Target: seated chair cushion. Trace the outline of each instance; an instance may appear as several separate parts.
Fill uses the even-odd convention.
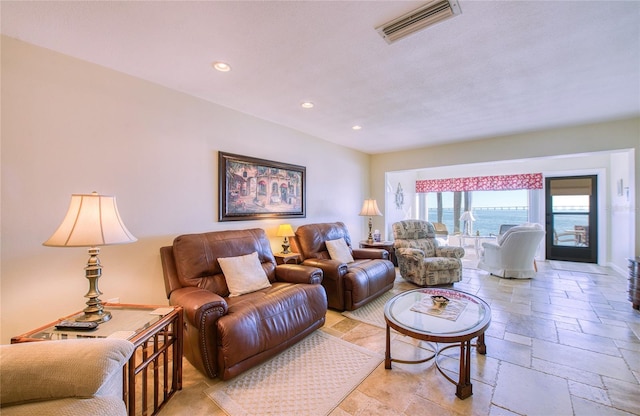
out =
[[[460,267],[458,258],[437,257],[433,257],[425,259],[425,265],[426,269],[431,271],[442,270],[446,270],[457,269]]]
[[[345,241],[343,237],[339,239],[326,241],[326,246],[329,253],[331,259],[340,261],[344,263],[350,263],[354,261],[351,251]]]
[[[273,350],[280,345],[289,343],[294,334],[305,333],[311,322],[315,322],[322,313],[326,312],[326,298],[317,294],[318,290],[322,290],[320,285],[306,285],[275,282],[271,287],[236,297],[227,298],[228,310],[227,314],[219,318],[217,325],[219,334],[219,360],[225,359],[225,367],[231,367],[236,364],[267,351]]]
[[[234,257],[218,258],[219,263],[226,280],[227,285],[229,289],[230,297],[233,297],[263,289],[271,286],[271,285],[262,267],[256,251],[247,255]]]

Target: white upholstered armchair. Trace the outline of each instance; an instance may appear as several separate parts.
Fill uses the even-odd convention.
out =
[[[497,237],[496,241],[486,242],[482,243],[483,251],[477,268],[485,270],[494,275],[505,278],[519,278],[523,279],[533,277],[536,273],[534,260],[537,249],[545,234],[545,232],[540,224],[526,224],[517,226],[511,228],[504,233]]]

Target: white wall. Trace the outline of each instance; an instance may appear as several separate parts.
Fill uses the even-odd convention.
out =
[[[369,195],[370,156],[141,80],[12,39],[2,37],[2,165],[1,212],[2,216],[1,275],[1,343],[7,343],[11,337],[83,308],[88,285],[83,269],[88,258],[85,248],[50,248],[41,245],[58,226],[67,210],[71,194],[96,192],[116,195],[123,221],[139,241],[128,245],[102,247],[100,256],[104,274],[99,283],[103,300],[119,297],[122,303],[167,304],[158,250],[179,234],[223,229],[264,228],[271,239],[274,250],[280,250],[281,239],[275,236],[278,223],[290,222],[295,227],[304,223],[341,220],[345,222],[356,240],[365,235],[366,220],[358,215],[363,199]],[[305,166],[307,170],[307,215],[306,219],[217,222],[217,151],[223,151]]]
[[[390,172],[386,175],[385,184],[385,201],[383,202],[386,208],[384,220],[384,227],[380,227],[383,237],[387,240],[393,240],[393,233],[392,224],[406,219],[418,218],[415,201],[416,195],[415,189],[416,175],[416,171],[404,171],[400,172]],[[396,197],[399,184],[401,186],[403,197],[403,202],[399,207],[396,203]]]
[[[618,243],[611,245],[610,255],[612,259],[626,259],[632,255],[627,248],[634,246],[634,214],[633,203],[637,189],[635,185],[634,178],[630,167],[633,165],[635,151],[630,152],[616,153],[610,154],[609,187],[609,193],[606,200],[606,216],[608,220],[608,226],[611,231],[612,241]],[[622,182],[621,194],[618,193],[618,181]],[[628,263],[619,261],[620,265],[627,266]]]

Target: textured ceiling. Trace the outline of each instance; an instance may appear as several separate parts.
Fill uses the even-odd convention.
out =
[[[389,45],[377,33],[374,28],[427,2],[376,1],[144,2],[54,2],[1,1],[1,29],[3,34],[172,88],[370,154],[640,115],[640,1],[460,1],[462,14]],[[211,61],[227,61],[234,69],[227,74],[211,70]],[[315,109],[303,110],[299,104],[307,99],[315,103]],[[350,129],[355,123],[364,126],[359,132]]]

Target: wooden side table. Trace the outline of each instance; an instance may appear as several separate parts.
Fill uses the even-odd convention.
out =
[[[398,266],[397,261],[395,254],[394,244],[393,241],[388,241],[368,243],[367,241],[359,241],[360,248],[370,248],[383,249],[389,251],[389,259],[396,267]]]
[[[300,256],[299,253],[297,253],[291,252],[286,254],[284,253],[274,253],[274,256],[277,264],[285,264],[289,263],[298,264],[300,260]]]
[[[11,343],[88,338],[106,338],[113,337],[131,340],[135,347],[134,352],[125,366],[124,371],[123,396],[129,415],[156,415],[177,390],[182,390],[183,321],[183,309],[178,306],[160,306],[104,303],[104,307],[112,313],[112,319],[101,324],[95,331],[79,331],[57,330],[54,326],[63,320],[72,320],[84,312],[80,311],[34,330],[12,338]]]

